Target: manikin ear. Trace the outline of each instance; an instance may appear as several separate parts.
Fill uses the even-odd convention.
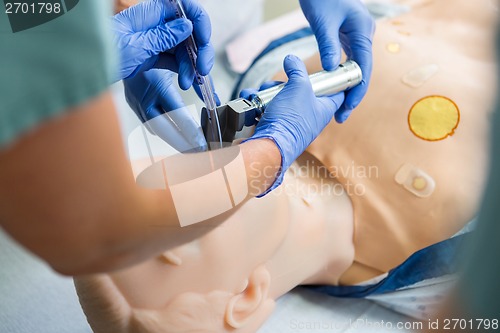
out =
[[[269,272],[264,266],[260,266],[253,271],[244,290],[240,293],[232,296],[226,307],[225,319],[227,324],[233,328],[238,329],[248,324],[249,326],[260,325],[270,314],[274,308],[274,300],[268,298],[271,279]]]

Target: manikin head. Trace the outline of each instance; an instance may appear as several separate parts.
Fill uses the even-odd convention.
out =
[[[82,306],[95,333],[108,332],[120,333],[145,332],[157,333],[168,332],[255,332],[273,311],[275,299],[301,283],[327,283],[334,284],[353,261],[352,228],[352,210],[349,199],[343,194],[337,195],[315,193],[310,185],[319,182],[311,177],[294,177],[289,175],[284,186],[287,190],[249,201],[220,227],[197,240],[174,249],[129,269],[111,274],[77,279],[76,284]]]

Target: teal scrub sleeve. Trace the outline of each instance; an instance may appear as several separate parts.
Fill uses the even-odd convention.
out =
[[[78,2],[63,15],[43,24],[23,31],[13,32],[4,5],[0,2],[0,150],[12,143],[24,133],[57,116],[61,116],[68,108],[82,104],[103,92],[109,87],[116,68],[116,63],[110,29],[111,1],[93,0],[84,0]]]

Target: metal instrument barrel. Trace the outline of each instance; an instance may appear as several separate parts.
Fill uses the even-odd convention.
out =
[[[362,73],[361,69],[357,63],[351,60],[349,60],[342,64],[336,69],[333,71],[322,71],[309,76],[312,86],[314,92],[317,97],[332,95],[349,89],[359,84],[362,80]],[[285,84],[280,84],[280,85],[258,92],[257,94],[251,97],[252,101],[263,111],[278,93],[284,88]]]

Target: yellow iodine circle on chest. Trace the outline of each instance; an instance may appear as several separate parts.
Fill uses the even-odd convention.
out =
[[[459,124],[460,120],[460,112],[458,106],[449,98],[441,96],[428,96],[417,101],[410,110],[408,117],[408,121],[410,129],[414,135],[421,139],[429,141],[437,141],[446,139],[448,137],[453,135]]]

